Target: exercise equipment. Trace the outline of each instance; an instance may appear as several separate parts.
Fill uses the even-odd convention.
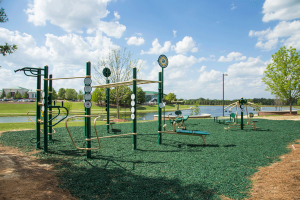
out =
[[[176,131],[176,120],[170,120],[170,122],[172,126],[173,129],[171,130],[169,130],[165,127],[168,125],[164,124],[163,127],[166,130],[164,131],[158,131],[158,133],[162,133],[177,134],[181,135],[196,136],[200,136],[203,140],[204,144],[207,145],[206,140],[205,142],[205,138],[208,134],[209,136],[209,133],[204,131],[193,130],[189,130],[177,129]],[[169,115],[171,114],[168,115],[169,119],[170,119]]]

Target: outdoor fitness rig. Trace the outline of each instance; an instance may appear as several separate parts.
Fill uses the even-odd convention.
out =
[[[253,113],[248,113],[247,105],[251,107],[256,109],[260,109],[261,108],[257,105],[253,103],[243,99],[243,96],[240,100],[233,103],[224,108],[224,110],[228,108],[229,108],[230,111],[233,107],[236,107],[236,113],[234,119],[234,121],[224,121],[230,124],[229,125],[226,129],[230,130],[232,128],[241,128],[242,131],[245,128],[253,128],[254,130],[256,129],[255,124],[255,123],[259,121],[255,120],[250,121],[253,116]],[[238,109],[240,106],[241,112],[241,123],[239,124],[237,124]],[[243,115],[245,109],[247,114],[248,120],[246,124],[244,124]],[[252,125],[251,123],[252,121]]]
[[[173,129],[172,131],[171,131],[166,128],[167,125],[165,124],[162,126],[162,108],[166,105],[162,103],[163,96],[163,69],[167,67],[168,65],[168,60],[166,56],[164,55],[160,55],[158,59],[158,62],[162,69],[162,72],[160,72],[158,73],[159,81],[160,81],[158,89],[159,90],[158,101],[159,105],[158,110],[158,143],[159,145],[162,144],[162,133],[166,133],[183,135],[194,136],[201,136],[206,146],[206,144],[205,137],[202,135],[209,135],[209,133],[207,132],[202,131],[190,130],[175,129],[176,124],[179,125],[176,121],[176,119],[174,120],[170,120],[171,125],[172,123]],[[174,114],[179,115],[181,111],[177,110]],[[162,131],[162,127],[166,130],[164,131]],[[183,119],[179,121],[183,122]],[[185,126],[183,127],[179,127],[181,128],[185,128]],[[169,120],[170,118],[168,114]]]
[[[90,141],[98,138],[99,148],[101,148],[99,139],[104,138],[108,138],[117,137],[121,136],[132,135],[133,139],[133,150],[136,150],[137,144],[137,129],[136,131],[137,124],[136,113],[137,95],[137,91],[136,86],[140,84],[158,83],[161,84],[161,81],[157,81],[147,80],[137,79],[137,76],[136,67],[133,67],[133,79],[129,81],[120,82],[114,83],[109,83],[108,77],[110,76],[110,72],[109,68],[104,68],[103,73],[106,78],[107,76],[106,83],[107,84],[101,85],[96,85],[91,87],[94,88],[106,88],[106,92],[107,116],[106,122],[107,128],[107,133],[109,133],[109,125],[111,125],[109,119],[109,92],[110,88],[121,86],[127,86],[132,85],[133,87],[133,92],[131,96],[131,110],[132,114],[131,115],[131,119],[133,120],[132,127],[132,133],[123,134],[108,136],[98,137],[97,131],[96,128],[96,121],[99,117],[95,118],[94,122],[94,126],[97,137],[95,138],[90,138],[86,141]]]
[[[90,72],[91,64],[89,61],[86,65],[87,71],[87,76],[83,77],[78,77],[56,78],[52,78],[52,74],[48,78],[48,66],[46,65],[43,69],[39,68],[25,67],[14,71],[16,72],[23,71],[26,76],[37,77],[37,83],[36,116],[36,147],[40,149],[41,138],[39,133],[44,133],[44,144],[43,148],[44,152],[48,152],[48,140],[53,142],[52,135],[55,131],[52,134],[53,127],[68,117],[69,113],[66,107],[63,106],[63,101],[61,106],[56,106],[54,100],[54,105],[52,105],[52,80],[68,79],[83,78],[87,79],[87,78],[91,80]],[[67,115],[54,124],[51,122],[60,115],[60,109],[65,109]],[[86,136],[90,135],[90,125],[88,129],[87,124],[90,124],[90,119],[85,119],[85,127]],[[90,116],[90,109],[86,107],[91,106],[91,104],[88,100],[85,103],[86,110],[83,112],[88,114],[83,116]],[[42,95],[42,101],[41,103],[41,77],[44,76],[44,89]],[[53,112],[53,108],[58,109],[58,113],[56,116],[52,117]],[[41,124],[45,125],[42,132],[41,130]],[[85,95],[91,93],[85,90]],[[49,80],[49,86],[47,85]],[[30,113],[28,111],[27,115]]]

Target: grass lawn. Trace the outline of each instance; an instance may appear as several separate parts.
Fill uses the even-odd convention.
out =
[[[259,167],[268,165],[279,160],[279,156],[291,151],[285,147],[300,137],[300,122],[288,120],[276,121],[260,119],[256,126],[261,127],[257,131],[251,130],[225,130],[226,125],[214,123],[212,119],[188,119],[185,124],[188,130],[202,130],[211,133],[206,138],[207,146],[203,144],[201,137],[167,134],[163,134],[163,144],[158,146],[157,135],[157,121],[138,123],[137,128],[137,150],[132,151],[132,136],[102,139],[101,144],[102,148],[97,151],[92,151],[92,159],[86,159],[86,152],[75,149],[65,128],[55,128],[56,132],[52,137],[57,140],[53,145],[49,145],[49,153],[40,152],[36,155],[44,163],[53,164],[55,175],[59,178],[61,188],[68,189],[72,195],[84,199],[193,199],[219,199],[219,194],[235,199],[247,198],[251,187],[250,176],[257,172]],[[30,139],[35,137],[35,130],[9,132],[3,133],[0,137],[0,144],[15,147],[22,151],[29,152],[35,149],[35,144],[31,143]],[[81,147],[85,147],[84,138],[84,126],[73,126],[70,130],[77,145]],[[132,133],[132,123],[115,124],[114,128],[121,129],[123,133]],[[106,125],[97,125],[97,131],[102,136],[106,129]],[[97,143],[93,140],[92,147],[96,147]],[[171,128],[168,123],[167,127]]]

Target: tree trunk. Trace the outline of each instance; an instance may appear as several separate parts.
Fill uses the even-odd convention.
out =
[[[290,114],[292,114],[292,99],[290,97]]]

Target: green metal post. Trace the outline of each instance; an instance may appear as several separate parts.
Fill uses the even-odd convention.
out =
[[[37,81],[36,103],[36,137],[37,139],[36,148],[40,148],[40,129],[41,121],[40,123],[41,113],[41,105],[40,107],[39,103],[41,99],[40,97],[41,95],[41,70],[42,69],[38,68]]]
[[[243,120],[243,109],[241,109],[241,130],[243,130],[243,125],[244,127]],[[244,100],[242,96],[241,100],[239,100],[239,104],[240,104],[242,108],[243,106],[243,104],[248,102],[246,101],[248,100]]]
[[[136,67],[134,67],[133,70],[133,93],[135,97],[134,100],[135,104],[134,102],[134,110],[133,115],[134,113],[133,126],[133,133],[137,133],[137,120],[136,109],[137,99],[136,80]],[[133,136],[133,150],[136,150],[137,141],[136,137],[138,136],[134,135]]]
[[[162,110],[158,105],[158,131],[162,131]],[[158,89],[159,92],[158,97],[158,104],[162,103],[162,84],[163,86],[162,81],[160,84],[159,82]],[[162,144],[162,133],[158,133],[158,143],[159,145]],[[159,72],[158,77],[159,77],[159,81],[163,80],[162,79],[162,72]]]
[[[106,106],[107,115],[106,119],[107,119],[106,125],[107,123],[106,130],[107,128],[107,133],[109,133],[109,121],[110,123],[109,118],[109,105],[110,101],[109,96],[110,89],[108,87],[106,90],[106,101],[107,105]],[[109,84],[110,81],[108,80],[108,76],[106,79],[106,84]]]
[[[44,108],[44,152],[47,152],[48,150],[48,67],[47,64],[44,68],[44,106],[43,104]]]
[[[52,119],[52,107],[51,109],[52,103],[52,91],[53,93],[52,84],[52,80],[49,80],[49,97],[46,99],[50,101],[48,101],[48,106],[50,106],[49,109],[49,119]],[[52,121],[53,120],[49,121],[49,141],[52,141]],[[52,74],[50,74],[49,77],[49,79],[52,79]]]
[[[86,117],[87,125],[86,129],[87,131],[86,138],[89,139],[91,138],[91,119],[90,117]],[[86,75],[89,76],[91,75],[91,63],[88,61],[86,64]],[[86,115],[91,115],[91,110],[90,108],[86,108]],[[87,158],[91,158],[91,150],[87,150]],[[89,148],[91,148],[91,141],[87,141],[86,147]]]
[[[163,88],[164,84],[163,85],[164,72],[164,68],[162,68],[161,77],[162,84],[161,87],[162,99],[163,101],[164,95],[163,97],[164,92],[163,94],[164,90],[164,86]]]

